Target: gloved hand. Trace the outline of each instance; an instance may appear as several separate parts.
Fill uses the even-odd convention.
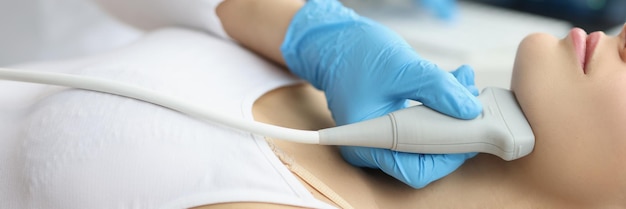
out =
[[[398,35],[386,28],[366,18],[361,17],[335,0],[310,0],[298,12],[292,20],[281,48],[282,53],[290,70],[297,75],[325,92],[329,108],[337,125],[348,124],[380,116],[406,107],[408,99],[419,101],[427,106],[445,114],[464,119],[475,118],[482,110],[482,106],[475,96],[479,93],[473,84],[473,70],[466,65],[451,73],[441,70],[435,65],[423,59]],[[460,166],[467,159],[473,157],[475,153],[465,154],[437,155],[400,153],[391,150],[359,147],[342,147],[341,151],[344,158],[352,165],[377,168],[415,188],[420,188],[450,173]]]

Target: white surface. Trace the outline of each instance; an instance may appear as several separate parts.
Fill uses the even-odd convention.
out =
[[[120,23],[106,14],[89,0],[0,0],[0,39],[0,67],[12,64],[37,61],[73,58],[86,55],[98,53],[124,45],[138,38],[141,32]]]
[[[466,2],[459,2],[459,16],[454,22],[445,22],[415,11],[395,11],[380,9],[375,11],[362,9],[356,9],[360,14],[370,17],[398,32],[413,46],[420,55],[432,61],[447,70],[453,70],[463,64],[470,64],[476,71],[476,81],[479,88],[490,86],[509,88],[512,67],[518,44],[526,36],[531,33],[538,32],[548,33],[563,38],[572,27],[566,22],[518,12]]]

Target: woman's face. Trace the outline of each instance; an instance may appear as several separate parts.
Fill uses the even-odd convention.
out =
[[[579,195],[583,192],[589,194],[588,198],[606,198],[607,195],[624,200],[626,196],[626,134],[626,34],[624,30],[616,37],[611,37],[599,32],[587,34],[580,29],[573,29],[567,37],[560,39],[544,34],[531,34],[520,43],[514,67],[511,87],[531,125],[536,137],[535,151],[520,163],[533,164],[527,167],[528,177],[533,178],[545,189],[569,195]]]

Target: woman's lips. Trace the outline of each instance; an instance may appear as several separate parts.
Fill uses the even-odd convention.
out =
[[[587,51],[587,33],[583,30],[579,28],[573,28],[570,32],[570,38],[572,39],[577,59],[579,61],[580,65],[584,72],[585,72],[586,57]]]
[[[585,72],[587,72],[587,68],[593,55],[596,48],[599,42],[602,37],[603,32],[593,32],[587,36],[586,44],[585,59],[584,64],[585,62],[584,68],[583,68]]]
[[[588,35],[583,29],[577,28],[573,28],[570,32],[570,36],[573,42],[576,55],[578,61],[584,73],[587,73],[587,66],[602,35],[602,32],[595,32]]]

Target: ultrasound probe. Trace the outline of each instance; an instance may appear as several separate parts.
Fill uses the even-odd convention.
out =
[[[64,86],[119,95],[140,100],[169,108],[188,115],[264,136],[301,143],[331,145],[374,147],[414,153],[435,154],[478,152],[489,153],[508,161],[517,159],[529,154],[534,148],[535,138],[530,126],[511,91],[504,89],[492,87],[485,88],[478,97],[483,106],[482,114],[471,120],[458,119],[442,114],[422,105],[417,105],[393,112],[381,117],[356,123],[314,131],[291,129],[233,117],[174,97],[141,87],[108,79],[59,73],[31,71],[0,68],[0,79]]]

